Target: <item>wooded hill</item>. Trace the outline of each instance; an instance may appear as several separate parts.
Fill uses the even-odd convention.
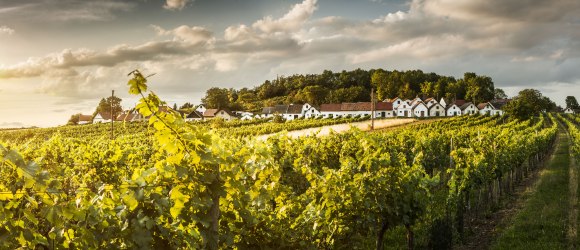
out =
[[[506,98],[505,93],[500,89],[495,90],[493,81],[490,77],[477,75],[473,73],[465,73],[463,78],[459,79],[449,76],[442,76],[435,73],[426,73],[420,70],[396,71],[391,71],[380,69],[367,70],[358,69],[351,71],[334,72],[326,70],[319,74],[298,74],[290,76],[281,76],[273,80],[268,80],[254,88],[230,89],[214,87],[208,90],[202,101],[208,108],[228,108],[234,110],[259,111],[263,107],[279,104],[297,104],[308,103],[316,105],[325,103],[360,102],[369,102],[371,89],[375,89],[378,100],[397,97],[404,99],[411,99],[415,97],[434,97],[438,98],[445,97],[451,99],[464,99],[477,104],[495,98]]]

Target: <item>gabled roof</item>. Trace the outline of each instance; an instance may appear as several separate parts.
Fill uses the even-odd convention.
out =
[[[222,111],[229,115],[230,116],[235,116],[233,113],[226,109],[218,109],[214,114],[214,116],[218,114],[218,113]]]
[[[262,114],[268,115],[269,114],[274,114],[274,107],[264,107],[262,110]]]
[[[474,105],[470,102],[466,102],[468,103],[464,103],[464,104],[460,106],[460,108],[462,111],[469,107],[470,105]]]
[[[415,109],[417,106],[422,105],[426,107],[426,105],[421,101],[415,101],[411,108],[411,109]]]
[[[489,103],[492,107],[493,109],[493,105],[492,105],[488,102],[484,102],[486,103],[481,103],[477,105],[477,108],[481,110],[486,108],[486,107]]]
[[[108,112],[100,112],[96,115],[100,115],[102,118],[102,119],[106,120],[110,120],[111,118],[111,114]]]
[[[214,117],[218,110],[219,109],[207,109],[203,114],[204,117]]]
[[[285,114],[286,113],[288,109],[288,105],[275,105],[274,108],[274,113],[283,114]]]
[[[437,103],[433,103],[435,104],[430,105],[428,108],[429,111],[435,107],[438,106],[443,108],[441,109],[445,109],[446,108],[441,105],[442,104]]]
[[[341,104],[339,103],[336,103],[332,104],[321,104],[320,109],[321,112],[334,112],[341,111]]]
[[[203,114],[196,110],[193,111],[186,116],[186,118],[197,119],[203,119]]]
[[[84,115],[80,114],[79,117],[79,122],[85,121],[88,122],[92,120],[92,115]]]

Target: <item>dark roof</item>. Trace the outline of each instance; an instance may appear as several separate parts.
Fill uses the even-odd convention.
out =
[[[453,103],[460,107],[464,105],[466,102],[465,100],[455,100]]]
[[[273,114],[274,112],[274,107],[264,107],[262,110],[262,114]]]
[[[502,109],[507,103],[511,101],[511,99],[495,99],[493,100],[492,100],[488,103],[492,104],[495,109]]]
[[[376,105],[375,110],[386,111],[392,111],[393,109],[393,103],[391,102],[377,102]]]
[[[287,112],[288,108],[289,105],[275,105],[274,108],[274,113],[283,114],[285,114]]]
[[[198,111],[195,110],[193,111],[189,114],[188,114],[186,118],[201,119],[203,118],[203,114]]]
[[[111,114],[108,112],[99,112],[98,114],[105,120],[110,120],[111,118]]]
[[[321,104],[320,109],[321,112],[326,112],[341,111],[341,105],[340,103],[337,103],[333,104]]]
[[[287,114],[300,114],[302,113],[302,109],[303,105],[288,105],[287,112]]]
[[[461,110],[464,110],[469,106],[473,104],[470,102],[466,102],[468,103],[465,103],[462,105],[460,107]]]

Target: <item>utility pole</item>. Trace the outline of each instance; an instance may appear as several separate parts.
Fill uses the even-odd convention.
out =
[[[114,94],[114,90],[112,90],[111,101],[110,113],[111,119],[111,140],[115,139],[114,138],[114,126],[113,121],[114,123],[114,117],[113,112],[114,114],[113,107],[113,102]]]
[[[374,88],[372,88],[371,91],[371,131],[374,130],[374,125],[375,107],[375,103]]]

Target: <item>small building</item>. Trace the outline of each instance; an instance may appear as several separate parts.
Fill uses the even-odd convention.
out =
[[[112,121],[112,117],[110,113],[108,112],[98,112],[93,119],[93,122],[96,123],[103,123],[110,122]]]
[[[341,117],[341,104],[339,103],[335,103],[333,104],[321,104],[320,108],[320,112],[323,118],[337,118]]]
[[[428,108],[430,108],[432,105],[437,104],[439,103],[433,98],[428,98],[423,101],[427,107]]]
[[[447,107],[448,104],[451,104],[446,100],[444,100],[446,99],[442,97],[440,101],[439,100],[439,104],[443,106],[443,107]]]
[[[294,120],[302,117],[303,115],[303,105],[299,105],[291,104],[289,105],[283,105],[281,106],[286,106],[285,112],[281,113],[280,113],[285,120]]]
[[[224,109],[218,109],[214,114],[214,118],[221,118],[227,121],[233,120],[238,118],[228,110]]]
[[[313,105],[311,105],[307,103],[306,102],[303,106],[303,117],[308,118],[306,119],[319,117],[322,115],[320,111],[320,108]]]
[[[388,102],[392,103],[393,110],[394,109],[396,109],[399,105],[403,103],[403,100],[397,97],[396,97],[392,99],[387,99],[382,102]]]
[[[377,102],[375,108],[375,117],[380,118],[394,117],[395,116],[393,108],[393,103],[389,102]]]
[[[466,102],[468,103],[465,103],[461,106],[460,107],[462,114],[463,115],[471,115],[478,114],[479,112],[478,108],[472,103],[470,102]]]
[[[204,119],[203,113],[199,112],[198,110],[194,110],[185,117],[185,120],[188,121],[200,121]]]
[[[92,115],[87,115],[79,114],[79,118],[78,123],[79,125],[84,124],[88,124],[92,122],[92,117],[93,119]]]
[[[414,100],[413,102],[414,102],[413,106],[411,108],[412,112],[414,117],[421,117],[419,118],[429,117],[428,110],[427,106],[419,99],[419,101]]]
[[[204,113],[203,111],[203,116],[204,120],[207,119],[211,119],[215,118],[215,115],[218,110],[219,109],[206,109]]]
[[[452,117],[455,116],[460,116],[462,113],[460,107],[459,107],[455,104],[451,104],[446,107],[446,116]]]
[[[573,109],[568,107],[568,109],[567,107],[564,111],[564,113],[570,114],[574,114],[577,112]]]
[[[435,103],[428,107],[428,111],[429,117],[445,117],[446,115],[445,109],[442,105],[438,103]]]
[[[412,117],[413,115],[412,111],[412,107],[407,101],[403,101],[396,109],[395,107],[396,116],[399,117]]]

